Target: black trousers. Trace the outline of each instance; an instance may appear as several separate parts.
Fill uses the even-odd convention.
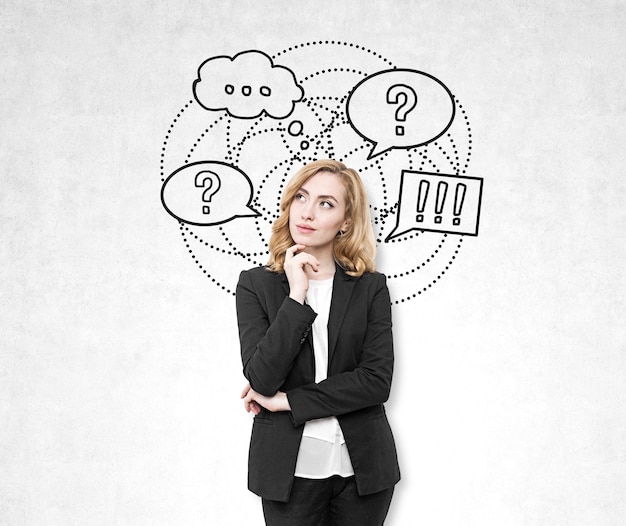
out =
[[[390,505],[393,493],[393,487],[375,494],[358,496],[354,477],[343,478],[338,476],[325,479],[318,480],[295,477],[289,502],[280,502],[262,499],[263,510],[267,526],[382,526]]]

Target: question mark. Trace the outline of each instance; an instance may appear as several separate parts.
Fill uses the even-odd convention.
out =
[[[212,196],[218,192],[221,186],[221,181],[218,175],[211,171],[201,171],[196,174],[195,179],[195,187],[205,187],[208,180],[210,184],[202,194],[202,202],[210,203]],[[202,210],[203,214],[210,214],[210,207],[207,205],[203,205]]]
[[[415,107],[417,103],[417,95],[413,89],[413,88],[404,84],[393,84],[388,90],[386,96],[386,100],[388,104],[398,104],[395,114],[395,121],[406,122],[406,117]],[[405,131],[404,126],[400,125],[397,125],[395,131],[396,135],[403,136]],[[401,103],[399,99],[403,99]]]

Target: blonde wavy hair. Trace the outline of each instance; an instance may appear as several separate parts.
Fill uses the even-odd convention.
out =
[[[346,218],[348,222],[347,230],[336,237],[333,247],[335,260],[350,276],[360,276],[365,272],[373,272],[376,268],[375,261],[376,245],[372,227],[368,200],[366,192],[359,174],[353,169],[346,167],[343,163],[329,159],[314,161],[302,167],[290,180],[282,196],[280,204],[280,215],[273,225],[269,245],[270,257],[268,263],[269,270],[282,273],[287,249],[295,244],[289,230],[289,214],[291,205],[296,194],[307,180],[319,172],[329,172],[338,175],[344,186],[346,195]]]

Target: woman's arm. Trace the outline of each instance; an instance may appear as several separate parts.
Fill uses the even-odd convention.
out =
[[[240,276],[236,291],[236,303],[243,370],[254,391],[262,395],[272,397],[282,385],[292,366],[294,360],[298,354],[317,314],[308,306],[286,296],[270,324],[270,315],[267,311],[267,302],[262,287],[254,282],[249,271],[243,271]]]
[[[290,411],[290,406],[285,393],[280,391],[271,397],[265,396],[258,393],[252,389],[249,383],[244,388],[240,396],[244,402],[244,407],[247,412],[251,412],[256,415],[260,413],[262,407],[272,412],[283,411]]]
[[[360,362],[354,370],[330,376],[325,380],[317,384],[313,383],[288,391],[287,396],[294,425],[299,425],[311,419],[340,415],[385,402],[389,396],[391,386],[394,362],[390,297],[384,275],[377,274],[378,281],[368,309],[366,334],[363,344]]]

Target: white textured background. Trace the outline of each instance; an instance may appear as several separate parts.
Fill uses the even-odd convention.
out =
[[[624,270],[625,204],[625,3],[605,1],[479,1],[212,2],[82,1],[46,2],[5,0],[0,8],[0,229],[0,525],[262,525],[260,501],[246,490],[246,462],[250,420],[237,398],[242,384],[233,300],[211,287],[186,253],[176,224],[160,204],[159,156],[164,134],[200,62],[211,56],[253,49],[272,51],[311,40],[337,39],[371,46],[400,66],[434,72],[457,87],[470,116],[475,147],[469,174],[486,179],[479,236],[467,242],[454,267],[429,293],[395,309],[397,372],[388,410],[397,440],[403,474],[386,524],[444,526],[621,526],[626,523],[626,291]]]

